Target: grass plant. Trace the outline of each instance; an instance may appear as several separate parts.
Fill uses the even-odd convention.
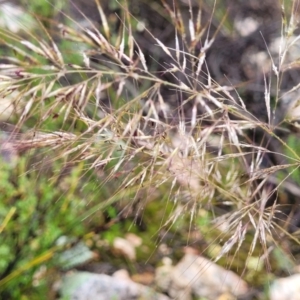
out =
[[[127,1],[116,2],[120,13],[108,16],[100,1],[95,0],[102,26],[90,20],[88,15],[82,14],[82,23],[58,11],[62,24],[50,19],[34,17],[37,27],[30,29],[14,33],[4,28],[0,29],[1,54],[0,87],[0,100],[9,99],[9,104],[2,114],[5,122],[15,124],[9,134],[1,143],[1,152],[9,151],[22,156],[30,152],[34,157],[23,172],[32,176],[47,166],[59,164],[60,168],[50,175],[48,181],[56,185],[67,167],[78,171],[72,188],[74,192],[93,185],[88,194],[98,193],[98,203],[94,200],[76,215],[72,223],[87,222],[100,212],[117,204],[121,216],[133,216],[133,225],[143,218],[144,210],[153,202],[163,201],[166,209],[156,230],[166,233],[182,226],[186,228],[186,243],[190,244],[192,232],[201,231],[206,244],[200,251],[213,260],[236,270],[247,279],[253,271],[246,263],[252,256],[262,260],[266,270],[271,271],[277,262],[271,253],[277,248],[291,258],[293,253],[283,251],[282,240],[299,249],[299,240],[296,233],[291,233],[290,224],[297,207],[285,198],[297,194],[300,160],[296,139],[298,133],[291,130],[291,119],[277,118],[282,102],[281,83],[288,67],[295,67],[295,62],[286,65],[285,58],[289,49],[297,40],[290,40],[297,28],[296,1],[292,2],[290,10],[283,8],[281,37],[282,41],[277,57],[271,57],[271,67],[264,71],[265,81],[264,102],[266,114],[263,118],[251,113],[238,85],[220,84],[212,77],[206,58],[218,34],[228,22],[226,12],[216,20],[217,3],[213,3],[208,21],[202,19],[203,6],[193,7],[189,1],[188,14],[184,14],[179,6],[162,0],[159,5],[164,8],[164,17],[173,27],[173,45],[166,45],[130,10]],[[14,212],[6,207],[1,214],[0,234],[8,237],[12,232],[9,223]],[[20,277],[26,271],[21,263],[0,278],[0,286],[9,281],[16,271]],[[69,210],[77,200],[66,197],[60,205]],[[140,42],[144,36],[153,44],[150,55]],[[25,200],[28,206],[19,209],[24,212],[30,207],[28,195],[14,205],[20,206]],[[270,164],[269,157],[275,157],[282,163]],[[256,134],[262,138],[259,142],[254,138]],[[278,145],[274,151],[268,145]],[[297,90],[298,85],[286,93]]]

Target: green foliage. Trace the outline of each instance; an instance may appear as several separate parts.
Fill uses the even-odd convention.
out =
[[[286,148],[285,155],[286,153],[288,159],[288,163],[292,164],[296,164],[294,163],[297,162],[298,157],[295,157],[295,153],[298,155],[300,155],[299,148],[300,150],[300,141],[298,137],[294,135],[289,135],[287,139],[287,142],[288,148]],[[293,166],[295,167],[291,167],[287,170],[290,172],[292,180],[299,184],[300,182],[300,171],[299,166]]]
[[[81,166],[74,168],[69,176],[61,176],[59,180],[60,187],[50,183],[49,178],[54,175],[56,163],[45,172],[30,171],[26,174],[26,158],[19,158],[16,166],[13,167],[1,160],[0,183],[0,233],[1,237],[0,254],[0,287],[1,295],[7,299],[21,299],[22,295],[34,297],[35,291],[32,287],[33,276],[41,264],[45,264],[49,268],[54,266],[57,259],[54,255],[65,248],[56,244],[57,239],[64,235],[79,237],[86,233],[84,223],[80,222],[73,223],[75,218],[83,214],[87,206],[87,202],[92,200],[84,199],[79,191],[80,179],[78,172]],[[43,285],[46,289],[49,282],[44,281]]]
[[[25,0],[21,0],[21,4],[25,7],[26,7],[29,12],[33,14],[35,14],[42,18],[54,18],[57,14],[65,5],[66,1],[64,0],[59,1],[55,2],[48,1],[30,0],[31,1]]]

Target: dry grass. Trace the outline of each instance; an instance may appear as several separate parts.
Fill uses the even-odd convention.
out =
[[[291,172],[297,172],[300,161],[297,151],[278,134],[278,129],[287,130],[282,123],[275,123],[276,111],[281,101],[280,82],[286,68],[284,58],[291,44],[284,43],[293,33],[296,27],[293,7],[288,20],[287,13],[282,20],[282,42],[278,60],[274,57],[270,70],[265,70],[265,103],[267,114],[267,122],[262,121],[248,111],[246,103],[236,93],[235,86],[220,85],[211,77],[206,61],[206,53],[213,46],[218,29],[213,35],[210,31],[211,23],[201,24],[201,10],[190,6],[190,16],[188,22],[184,21],[178,8],[174,8],[162,1],[175,28],[174,48],[170,48],[153,35],[152,40],[160,55],[168,57],[164,73],[169,75],[170,80],[150,69],[138,40],[134,35],[132,25],[136,21],[126,6],[122,7],[123,15],[119,16],[121,26],[118,35],[112,32],[99,1],[96,2],[102,22],[102,31],[90,21],[88,30],[73,20],[76,30],[64,25],[58,25],[60,37],[50,35],[40,22],[43,38],[27,31],[22,37],[2,29],[0,33],[2,43],[7,50],[1,64],[0,83],[0,98],[9,98],[14,109],[11,118],[17,121],[11,136],[1,146],[2,150],[13,148],[16,152],[31,148],[55,148],[57,157],[74,163],[85,160],[89,169],[104,172],[104,184],[109,183],[120,176],[124,180],[107,202],[116,201],[124,196],[124,191],[135,200],[140,192],[147,196],[164,184],[169,192],[168,199],[179,206],[161,227],[169,229],[182,214],[190,214],[190,224],[194,223],[199,213],[199,208],[209,210],[214,218],[213,222],[222,236],[228,237],[216,256],[216,261],[232,252],[236,254],[243,245],[247,232],[253,237],[247,253],[250,257],[258,246],[262,248],[261,258],[268,264],[269,254],[283,236],[300,242],[288,232],[288,215],[279,222],[278,217],[283,214],[280,204],[278,191],[298,189],[289,179]],[[280,145],[278,154],[269,150],[266,143],[257,144],[249,137],[254,130],[261,130],[265,139],[274,140]],[[74,41],[82,60],[73,62],[68,52],[60,50],[59,41]],[[291,162],[266,167],[263,159],[270,154]],[[165,101],[165,89],[172,90],[181,101],[175,106]],[[271,80],[276,82],[275,104],[271,105]],[[50,123],[57,124],[61,131],[49,131]]]

